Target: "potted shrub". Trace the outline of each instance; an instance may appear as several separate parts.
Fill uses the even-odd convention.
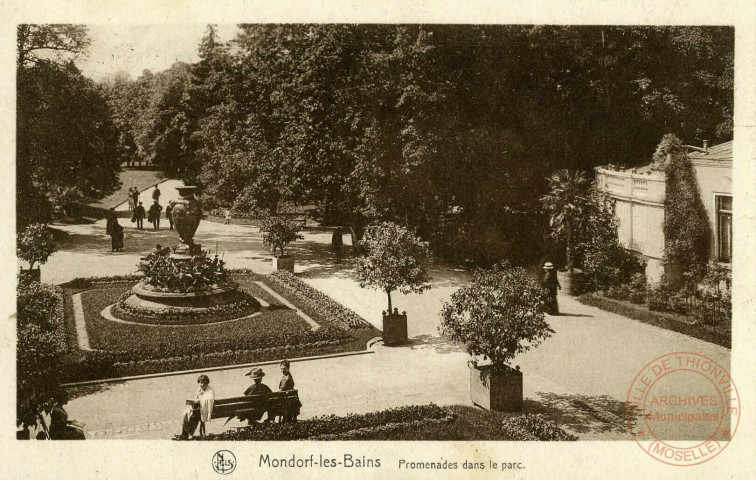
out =
[[[41,281],[41,274],[39,265],[44,264],[55,251],[57,247],[57,243],[52,233],[46,225],[38,223],[29,224],[22,232],[17,233],[17,256],[21,259],[29,263],[29,270],[20,269],[20,282]]]
[[[263,234],[263,244],[271,248],[274,254],[273,263],[274,270],[284,270],[294,273],[294,259],[285,253],[285,247],[293,241],[305,238],[299,233],[300,229],[298,224],[290,221],[284,218],[275,217],[271,217],[264,220],[259,228]]]
[[[385,222],[370,226],[366,229],[364,238],[360,243],[366,255],[358,260],[356,272],[362,288],[367,287],[384,291],[387,295],[388,309],[383,312],[383,331],[384,345],[394,345],[407,341],[407,321],[406,312],[400,314],[397,308],[392,309],[391,293],[396,290],[405,293],[421,293],[430,288],[429,278],[423,264],[428,260],[427,244],[403,227],[391,222]]]
[[[488,270],[477,270],[473,276],[472,283],[452,294],[450,301],[445,303],[441,312],[441,332],[455,342],[465,344],[467,352],[474,358],[471,362],[471,400],[473,404],[490,410],[505,411],[521,411],[523,401],[522,374],[518,367],[514,368],[509,364],[517,355],[537,346],[554,332],[545,321],[543,311],[544,294],[537,282],[530,277],[524,269],[511,267],[506,263],[501,263]],[[486,363],[481,365],[479,359]]]
[[[552,174],[548,179],[550,191],[540,199],[542,204],[550,215],[551,235],[557,239],[563,239],[566,244],[566,268],[557,272],[560,284],[564,293],[573,294],[573,289],[576,278],[581,272],[574,265],[576,248],[575,244],[576,230],[590,207],[591,184],[582,171],[573,172],[563,169]]]

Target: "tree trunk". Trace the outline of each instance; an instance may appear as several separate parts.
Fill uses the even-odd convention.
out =
[[[277,214],[277,210],[279,201],[277,200],[273,200],[275,201],[272,201],[269,207],[269,212],[270,216],[276,216]]]
[[[386,291],[388,299],[388,314],[391,314],[392,312],[392,311],[391,290],[389,290],[387,289]]]
[[[574,242],[573,235],[572,224],[569,220],[566,225],[567,229],[567,250],[566,254],[567,258],[567,266],[571,276],[574,272],[573,259]]]

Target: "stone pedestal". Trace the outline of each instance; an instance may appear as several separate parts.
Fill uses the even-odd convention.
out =
[[[273,269],[276,271],[282,270],[287,271],[294,274],[294,261],[293,257],[286,255],[287,256],[273,257]]]
[[[407,320],[406,312],[399,314],[396,308],[393,313],[389,313],[383,312],[383,337],[384,345],[391,346],[406,343],[408,339]]]
[[[489,410],[508,412],[521,412],[523,405],[523,380],[522,373],[517,369],[508,368],[504,371],[493,371],[489,365],[486,366],[470,367],[471,402],[480,407]]]

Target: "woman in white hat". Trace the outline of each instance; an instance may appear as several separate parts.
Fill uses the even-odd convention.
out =
[[[556,270],[551,262],[546,262],[543,268],[544,272],[542,282],[542,287],[545,291],[547,295],[546,312],[551,315],[559,315],[559,312],[557,298],[557,289],[561,289],[556,273]]]

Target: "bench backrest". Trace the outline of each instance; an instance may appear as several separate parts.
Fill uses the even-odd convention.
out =
[[[215,400],[212,416],[213,419],[231,417],[242,411],[246,411],[257,410],[261,408],[265,408],[272,411],[279,411],[290,407],[294,405],[298,399],[298,390],[288,390],[290,391],[275,392],[268,394],[261,394],[255,395],[234,397]],[[195,402],[193,408],[199,408],[199,404]]]

